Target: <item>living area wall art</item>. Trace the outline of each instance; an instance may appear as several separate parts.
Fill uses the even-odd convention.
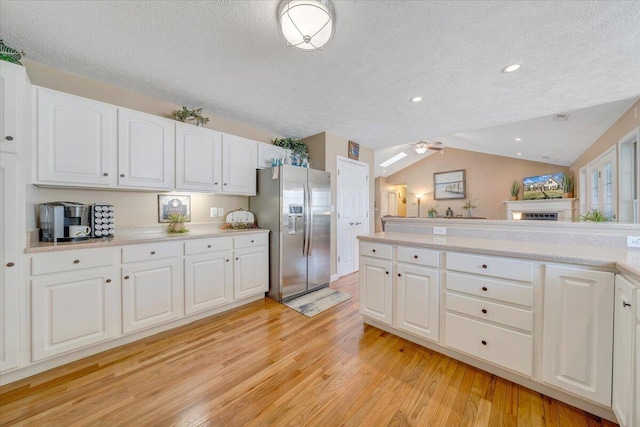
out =
[[[452,171],[433,173],[434,185],[434,200],[440,200],[463,199],[466,197],[466,191],[465,170],[456,170]]]

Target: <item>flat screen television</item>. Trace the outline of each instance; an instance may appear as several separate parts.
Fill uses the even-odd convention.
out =
[[[551,199],[562,198],[564,174],[563,172],[558,172],[560,173],[548,174],[524,178],[523,180],[524,200]]]

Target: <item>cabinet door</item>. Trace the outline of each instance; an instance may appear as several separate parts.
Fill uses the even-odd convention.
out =
[[[0,158],[0,259],[1,263],[0,278],[0,336],[0,372],[18,366],[19,337],[19,301],[21,258],[17,223],[15,214],[18,210],[19,182],[18,167],[18,160],[4,157]]]
[[[620,275],[616,275],[615,279],[614,328],[613,386],[612,391],[612,408],[621,427],[631,427],[632,407],[632,383],[633,377],[630,375],[632,371],[632,358],[633,344],[632,346],[634,320],[633,305],[632,301],[634,288],[630,282]]]
[[[269,290],[268,267],[268,251],[266,246],[240,249],[235,250],[234,257],[234,299],[236,300],[255,295],[267,292]]]
[[[32,344],[33,360],[35,361],[70,351],[113,338],[117,335],[119,304],[119,280],[115,267],[104,268],[67,273],[47,275],[32,279],[31,284],[32,312]]]
[[[171,190],[174,185],[174,157],[175,135],[175,122],[164,118],[125,109],[118,109],[118,185],[123,187],[142,188],[150,188],[162,190]]]
[[[117,108],[107,104],[54,91],[37,88],[37,182],[44,183],[83,186],[95,186],[104,187],[113,186],[116,181],[116,114]]]
[[[18,153],[18,143],[25,144],[21,139],[19,118],[21,102],[20,101],[20,96],[24,96],[23,91],[24,86],[25,72],[23,67],[18,65],[5,62],[0,62],[0,151],[6,153]]]
[[[634,380],[635,384],[635,388],[632,397],[632,401],[635,405],[633,426],[636,427],[640,426],[640,307],[637,306],[640,304],[640,289],[636,290],[635,303],[636,305],[635,310],[636,314],[635,327],[635,353],[633,359],[635,378]]]
[[[396,274],[397,291],[396,312],[396,327],[400,329],[421,337],[429,339],[437,342],[439,334],[439,283],[437,270],[398,263]]]
[[[281,147],[270,144],[264,143],[257,143],[257,147],[258,155],[256,168],[260,169],[272,167],[272,159],[275,158],[280,159],[284,159],[286,155],[286,150]]]
[[[197,190],[207,192],[220,192],[222,187],[222,134],[219,132],[182,123],[176,123],[176,190]]]
[[[233,255],[231,251],[220,251],[212,253],[188,256],[185,259],[185,313],[189,314],[228,303],[233,300],[233,269],[232,265]]]
[[[256,195],[256,161],[257,143],[254,141],[228,134],[223,134],[223,186],[222,191],[226,193]]]
[[[392,265],[391,261],[361,257],[360,260],[360,311],[363,315],[390,325],[392,324],[392,282],[391,278],[392,270]]]
[[[606,406],[611,406],[612,366],[614,277],[612,273],[593,271],[583,269],[546,265],[544,296],[543,376],[543,381]]]
[[[129,333],[182,317],[183,311],[181,262],[179,258],[171,258],[155,261],[143,262],[126,265],[122,268],[123,279],[122,283],[123,293],[122,307],[123,313],[123,333]]]

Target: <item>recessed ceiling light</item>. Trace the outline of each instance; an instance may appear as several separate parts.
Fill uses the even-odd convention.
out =
[[[508,73],[513,72],[519,69],[522,66],[519,64],[513,64],[506,67],[501,71],[504,73]]]
[[[515,154],[517,154],[517,156],[522,156],[522,154],[523,153],[519,152]]]
[[[515,141],[519,141],[517,142],[521,141],[521,138],[515,138]]]
[[[394,156],[379,165],[380,166],[384,168],[391,165],[392,164],[407,156],[408,155],[404,152],[400,152]]]
[[[415,103],[419,102],[423,100],[423,98],[419,96],[418,96],[411,98],[411,101]]]

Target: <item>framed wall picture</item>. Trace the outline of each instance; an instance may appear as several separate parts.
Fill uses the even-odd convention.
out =
[[[348,145],[348,157],[355,160],[359,160],[359,144],[349,140]]]
[[[436,173],[433,174],[434,184],[434,199],[437,200],[465,199],[466,195],[465,169],[462,170],[458,170]]]
[[[178,214],[184,216],[190,216],[190,196],[178,195],[158,195],[158,221],[161,223],[168,223],[171,221],[167,218],[172,214]]]

